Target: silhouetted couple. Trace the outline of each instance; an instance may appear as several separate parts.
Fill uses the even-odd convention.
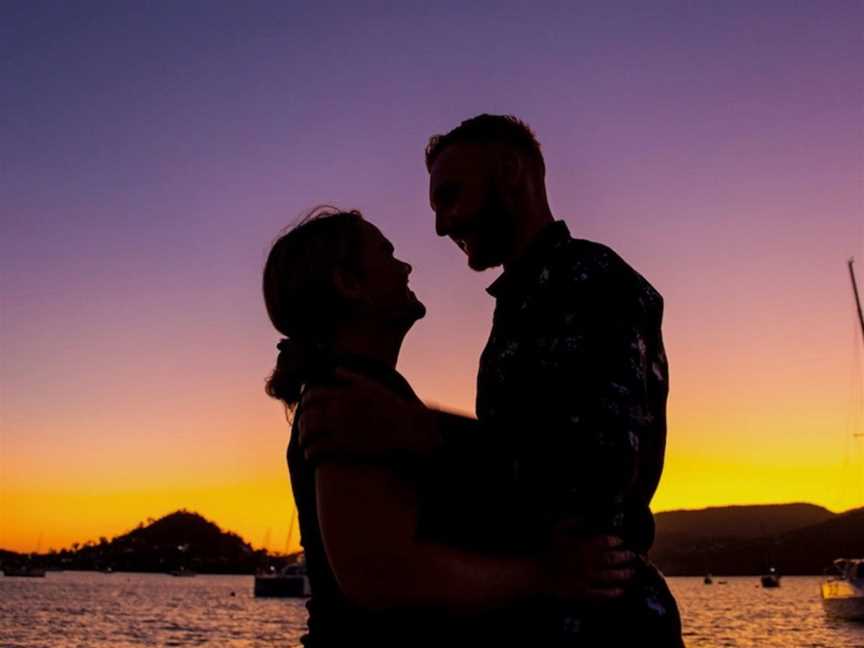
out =
[[[504,273],[487,289],[496,302],[491,334],[480,359],[475,420],[426,408],[395,368],[404,336],[426,310],[407,285],[412,266],[394,257],[393,247],[377,228],[355,211],[318,210],[275,242],[264,269],[264,297],[272,324],[284,337],[267,391],[294,412],[288,460],[312,592],[305,645],[314,647],[371,646],[645,646],[683,646],[678,608],[661,574],[644,558],[653,540],[653,519],[648,507],[662,472],[666,430],[667,367],[661,335],[662,297],[607,246],[572,238],[564,222],[553,218],[546,198],[544,161],[533,133],[513,117],[481,115],[430,141],[425,152],[436,231],[459,244],[474,271],[503,265]]]

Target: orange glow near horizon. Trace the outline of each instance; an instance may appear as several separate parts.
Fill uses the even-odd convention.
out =
[[[201,514],[256,546],[279,552],[299,549],[299,532],[296,526],[289,532],[294,507],[283,455],[289,429],[280,407],[262,397],[253,404],[258,418],[246,422],[248,431],[240,436],[228,409],[216,412],[223,423],[176,435],[171,451],[146,443],[146,434],[126,434],[114,440],[103,438],[103,453],[88,452],[88,447],[55,449],[33,458],[7,444],[0,530],[0,548],[24,552],[56,549],[125,533],[141,522],[184,508]],[[861,505],[861,454],[845,437],[849,423],[842,397],[842,380],[823,382],[817,391],[809,381],[788,380],[783,386],[747,383],[730,390],[723,371],[708,380],[687,375],[686,353],[670,340],[670,357],[678,357],[669,410],[669,434],[666,468],[652,508],[656,511],[736,504],[811,502],[837,512]],[[459,389],[469,387],[469,379],[453,383],[454,393],[438,393],[433,401],[464,411],[470,407],[470,399],[456,397]],[[122,456],[135,456],[135,463],[120,463]]]
[[[3,437],[0,548],[21,551],[45,551],[121,534],[142,522],[181,508],[196,511],[257,546],[280,552],[298,548],[299,530],[288,531],[294,510],[284,455],[290,429],[282,408],[262,394],[263,381],[273,357],[269,345],[240,346],[230,354],[207,340],[172,360],[201,370],[196,383],[188,384],[185,372],[155,364],[159,351],[143,338],[138,365],[112,369],[109,381],[87,373],[52,402],[20,400],[5,420],[29,434]],[[759,302],[739,299],[730,327],[712,322],[711,310],[699,318],[701,292],[684,301],[668,291],[664,332],[671,369],[669,428],[665,472],[652,506],[655,511],[725,505],[806,501],[838,512],[862,505],[862,447],[851,434],[861,427],[860,411],[861,343],[853,326],[853,314],[840,265],[833,293],[819,293],[827,311],[849,316],[807,319],[807,308],[768,318]],[[475,364],[491,317],[491,299],[468,304],[447,303],[448,295],[420,286],[417,294],[429,294],[430,313],[407,337],[399,367],[428,403],[467,413],[472,409]],[[64,360],[72,365],[86,361],[72,348]],[[467,276],[479,292],[488,277]],[[455,330],[442,348],[438,331]],[[742,337],[741,318],[747,318],[748,337]],[[718,288],[710,299],[723,301],[725,293]],[[273,336],[263,328],[256,334],[268,341]],[[140,389],[130,392],[125,386],[136,380]],[[63,429],[62,444],[51,433]]]

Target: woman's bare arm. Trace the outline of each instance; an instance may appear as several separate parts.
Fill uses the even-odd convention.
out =
[[[623,565],[633,557],[631,553],[616,550],[614,541],[604,537],[565,541],[559,551],[543,557],[521,558],[480,554],[416,538],[417,503],[414,489],[391,470],[382,466],[326,462],[316,469],[316,487],[320,528],[330,565],[343,592],[358,605],[372,609],[403,607],[439,607],[456,614],[499,608],[509,603],[542,594],[578,600],[614,598],[622,593],[621,587],[632,577],[632,571]]]
[[[326,551],[332,569],[343,592],[358,605],[375,609],[409,606],[444,607],[454,611],[478,611],[532,596],[543,588],[543,570],[538,560],[486,556],[420,540],[416,537],[417,503],[413,487],[387,468],[371,465],[328,463],[316,468],[316,485],[319,522]]]

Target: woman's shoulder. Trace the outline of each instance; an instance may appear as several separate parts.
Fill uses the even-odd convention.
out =
[[[408,455],[416,454],[418,443],[414,437],[429,432],[420,425],[423,406],[421,402],[408,401],[384,386],[363,376],[353,374],[347,379],[330,385],[316,384],[304,389],[295,414],[295,432],[298,436],[298,443],[306,459],[314,463],[330,461],[365,463],[386,463],[405,460]]]
[[[333,407],[333,387],[323,384],[304,385],[294,415],[293,433],[297,435],[297,443],[307,460],[319,460],[348,447],[348,443],[352,441],[347,424]]]

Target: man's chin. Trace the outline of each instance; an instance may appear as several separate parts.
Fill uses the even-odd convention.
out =
[[[425,317],[427,311],[425,305],[417,299],[407,307],[405,314],[405,321],[411,324]]]
[[[419,300],[415,300],[410,306],[410,310],[412,314],[416,316],[417,319],[424,317],[426,313],[426,308],[424,304]]]
[[[469,254],[467,260],[469,268],[478,272],[497,267],[503,263],[499,260],[490,256],[479,255],[475,254]]]

